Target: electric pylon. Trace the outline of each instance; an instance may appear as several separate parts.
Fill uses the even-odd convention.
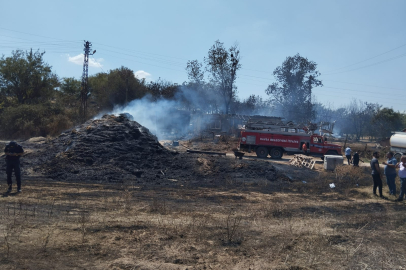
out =
[[[82,86],[81,93],[81,111],[82,121],[86,121],[87,117],[87,100],[89,95],[88,80],[88,65],[89,55],[93,55],[96,51],[93,51],[93,53],[89,53],[92,45],[89,41],[84,41],[84,61],[83,66],[82,81],[81,88]]]

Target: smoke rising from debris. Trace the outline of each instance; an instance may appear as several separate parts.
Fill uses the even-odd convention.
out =
[[[220,114],[225,111],[222,105],[221,99],[213,89],[203,89],[197,90],[183,85],[178,87],[176,94],[172,99],[157,98],[149,94],[141,99],[137,99],[130,102],[125,106],[116,106],[111,113],[115,114],[128,113],[134,117],[134,120],[146,127],[155,135],[160,139],[169,138],[179,139],[191,132],[195,131],[197,122],[199,127],[198,129],[203,128],[208,124],[209,118],[200,116],[206,114]],[[243,102],[235,101],[232,105],[231,113],[247,115],[271,115],[271,108],[268,102],[259,97],[253,96]]]
[[[121,113],[128,113],[132,115],[136,121],[147,128],[155,135],[160,139],[164,138],[166,135],[171,134],[181,136],[187,132],[190,124],[190,119],[189,112],[181,109],[180,102],[176,100],[169,100],[161,99],[154,101],[149,95],[141,99],[137,99],[129,102],[127,106],[123,106],[114,108],[112,113],[117,115]]]

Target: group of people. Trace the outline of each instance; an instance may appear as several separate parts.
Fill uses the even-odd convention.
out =
[[[400,190],[399,196],[395,201],[402,201],[405,195],[406,191],[406,155],[402,156],[399,163],[395,157],[393,152],[388,152],[386,156],[387,160],[388,161],[381,163],[386,166],[384,168],[383,174],[382,173],[378,163],[379,156],[379,152],[374,152],[373,157],[370,163],[374,185],[373,190],[374,195],[378,196],[376,193],[377,188],[379,191],[379,196],[383,198],[382,191],[382,175],[385,174],[386,180],[389,190],[389,194],[395,196],[397,194],[395,181],[398,174],[399,176],[401,185]],[[357,150],[352,156],[352,151],[350,147],[346,147],[345,152],[345,157],[346,155],[348,165],[359,166],[360,157]],[[400,169],[397,173],[396,169]]]
[[[395,180],[397,175],[399,176],[400,180],[400,191],[399,196],[395,201],[403,201],[406,193],[406,155],[402,156],[399,163],[394,156],[393,152],[388,152],[386,156],[388,161],[381,163],[385,165],[384,172],[389,190],[390,195],[396,196],[396,192],[397,193]],[[372,171],[372,176],[374,184],[373,189],[374,195],[379,196],[375,193],[378,187],[380,197],[384,198],[382,194],[382,172],[379,166],[379,161],[378,163],[379,156],[379,152],[374,152],[373,157],[370,164]],[[397,173],[395,170],[399,169]]]
[[[402,201],[405,195],[406,191],[406,155],[402,156],[400,162],[395,158],[393,152],[388,152],[386,156],[387,160],[388,161],[381,163],[385,165],[383,174],[385,175],[390,195],[396,196],[397,193],[395,181],[398,174],[399,176],[401,185],[400,190],[399,196],[395,201]],[[374,185],[373,190],[374,195],[378,196],[376,193],[377,188],[379,191],[379,196],[383,198],[382,191],[382,173],[378,163],[379,156],[379,152],[374,152],[373,157],[370,163]],[[352,156],[352,151],[350,147],[346,147],[345,152],[345,157],[346,155],[348,165],[359,166],[360,157],[357,150]],[[396,169],[400,169],[397,173]]]
[[[347,147],[345,150],[345,155],[347,159],[348,165],[353,164],[353,166],[359,166],[359,162],[360,160],[358,151],[354,151],[356,152],[352,155],[354,156],[351,155],[352,151],[350,147]]]

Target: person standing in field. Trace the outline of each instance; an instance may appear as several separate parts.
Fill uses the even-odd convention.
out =
[[[353,156],[352,162],[353,160],[353,166],[357,166],[358,168],[359,164],[359,156],[358,151],[356,151]]]
[[[402,155],[400,162],[395,166],[400,169],[399,170],[398,174],[400,179],[401,186],[400,187],[400,193],[398,199],[395,200],[399,202],[404,200],[403,199],[406,193],[406,155]]]
[[[392,195],[396,196],[396,185],[395,181],[396,177],[396,166],[398,162],[397,161],[394,157],[394,156],[393,152],[388,152],[386,156],[387,158],[387,162],[383,162],[384,166],[385,164],[384,172],[389,190],[390,195]]]
[[[347,159],[348,165],[350,165],[351,161],[351,148],[349,147],[348,146],[345,150],[345,155]]]
[[[8,186],[7,193],[10,193],[12,190],[12,174],[13,170],[16,178],[17,186],[17,192],[21,192],[21,179],[20,160],[20,156],[22,156],[24,152],[23,148],[20,145],[13,141],[12,141],[5,147],[4,151],[6,156],[6,166],[7,182]]]
[[[307,147],[306,143],[303,143],[302,148],[304,154],[307,155]]]
[[[381,177],[382,173],[380,169],[378,160],[379,156],[379,154],[378,152],[374,152],[373,155],[373,157],[370,163],[370,164],[372,171],[372,176],[374,184],[373,189],[373,193],[376,197],[377,196],[376,191],[377,187],[379,190],[379,196],[382,198],[384,198],[382,194],[382,182]]]

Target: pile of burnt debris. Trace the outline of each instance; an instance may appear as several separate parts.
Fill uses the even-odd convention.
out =
[[[144,127],[138,123],[132,120],[132,116],[127,114],[122,114],[118,116],[110,115],[106,115],[99,119],[89,121],[75,128],[65,132],[51,142],[47,151],[52,155],[41,167],[43,173],[55,179],[75,179],[95,181],[112,180],[121,180],[136,177],[140,177],[144,174],[148,178],[154,178],[164,167],[165,161],[170,160],[175,153],[166,149],[158,142],[157,138]]]
[[[178,153],[165,148],[159,143],[157,139],[149,130],[133,120],[131,115],[122,114],[118,116],[106,115],[99,119],[89,121],[63,133],[54,139],[42,144],[42,150],[24,158],[27,165],[33,167],[35,171],[56,180],[77,181],[114,182],[121,182],[130,181],[134,183],[167,185],[195,183],[199,185],[216,185],[228,181],[234,181],[240,179],[256,181],[274,181],[278,178],[276,170],[270,163],[245,160],[240,161],[233,158],[225,157],[210,156],[199,154]]]

